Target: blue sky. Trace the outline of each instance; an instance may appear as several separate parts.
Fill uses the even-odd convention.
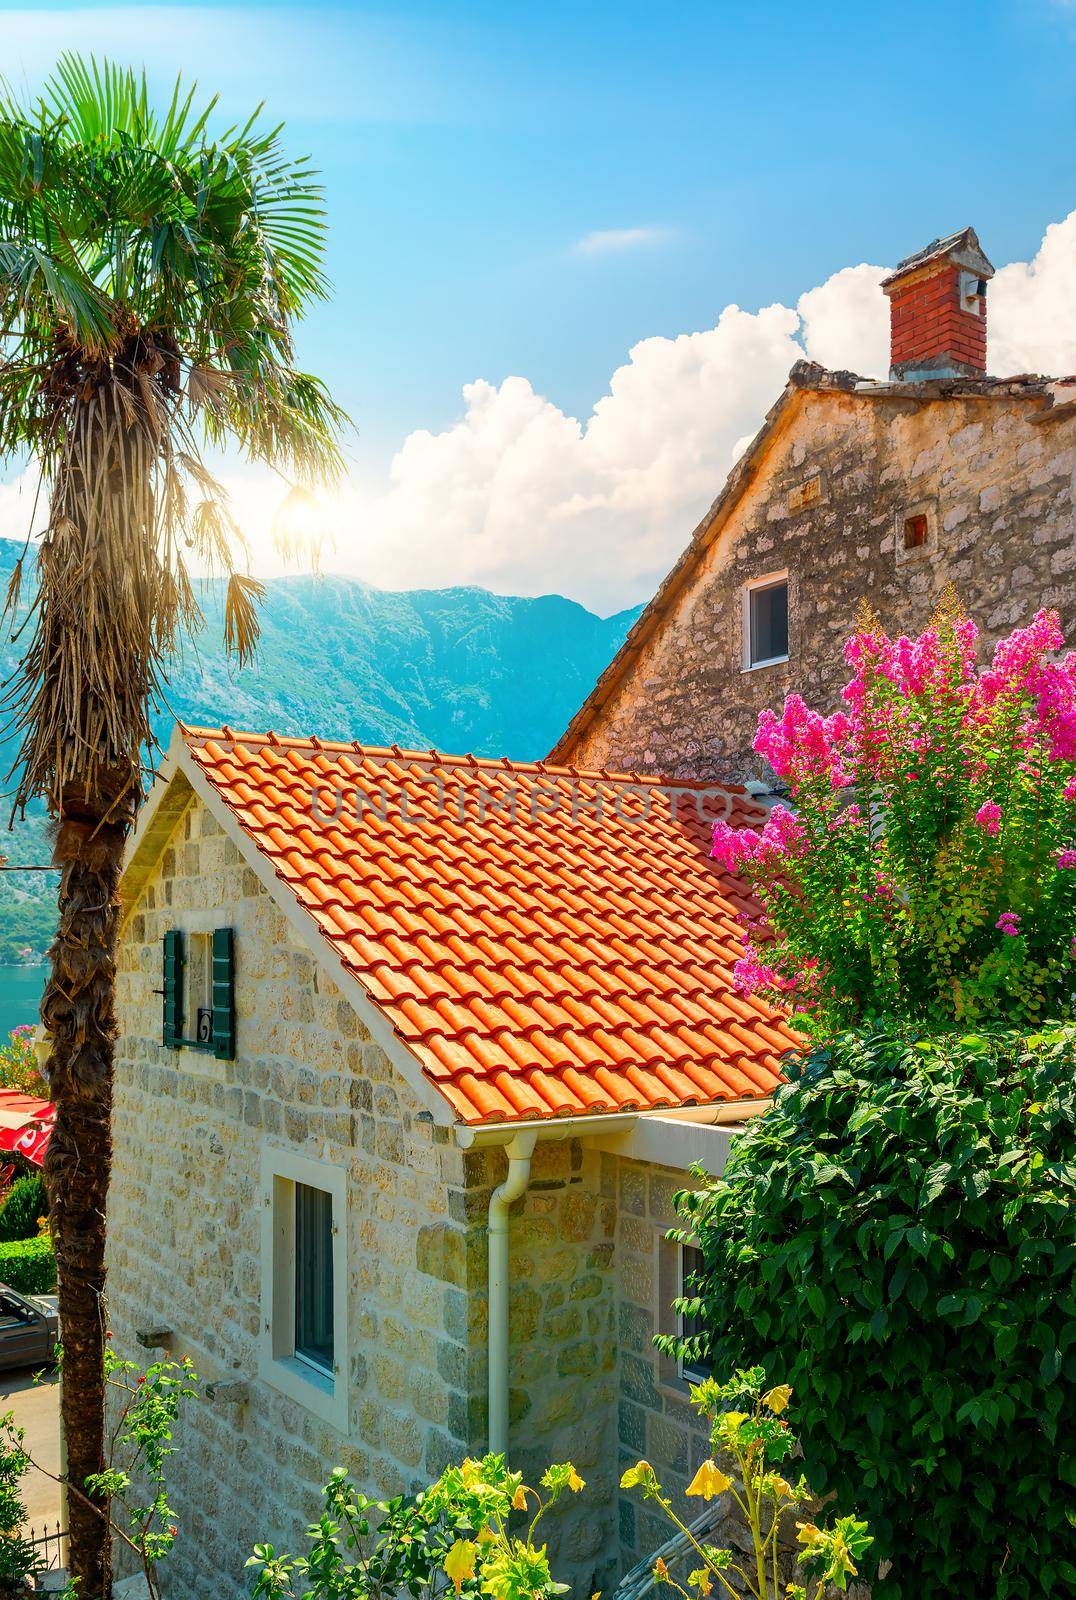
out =
[[[314,312],[300,343],[305,362],[328,378],[362,431],[352,449],[356,481],[375,491],[401,441],[416,429],[443,430],[462,414],[464,384],[519,375],[568,416],[586,418],[637,340],[713,328],[723,307],[795,306],[799,295],[848,264],[889,264],[938,233],[972,222],[995,263],[1033,258],[1046,228],[1076,208],[1076,5],[1050,0],[987,0],[978,6],[844,4],[538,4],[396,4],[389,8],[278,5],[25,7],[0,13],[0,58],[12,83],[37,84],[58,45],[100,49],[145,66],[162,87],[178,67],[221,93],[224,111],[240,116],[259,98],[287,121],[296,152],[310,151],[324,172],[332,224],[333,303]]]

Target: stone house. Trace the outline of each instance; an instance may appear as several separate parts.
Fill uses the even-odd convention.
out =
[[[762,1003],[731,991],[744,899],[707,856],[712,816],[757,817],[743,791],[628,781],[600,773],[220,730],[178,730],[134,837],[123,877],[108,1284],[114,1347],[143,1362],[165,1350],[190,1353],[205,1385],[179,1429],[172,1473],[181,1538],[164,1571],[171,1595],[219,1600],[249,1592],[242,1564],[256,1540],[298,1549],[331,1467],[343,1463],[366,1491],[385,1497],[419,1485],[465,1454],[503,1448],[528,1475],[570,1455],[588,1481],[550,1531],[560,1571],[587,1597],[664,1540],[668,1527],[616,1489],[623,1462],[646,1454],[679,1491],[707,1452],[688,1408],[686,1375],[653,1348],[654,1331],[668,1330],[685,1260],[664,1235],[693,1161],[720,1171],[734,1127],[766,1105],[793,1035]]]
[[[1076,637],[1076,377],[987,377],[986,304],[991,268],[969,228],[907,258],[882,286],[891,301],[891,380],[882,384],[801,361],[680,558],[552,752],[549,760],[671,776],[747,780],[766,776],[751,748],[759,712],[795,691],[823,709],[831,709],[846,675],[840,650],[862,605],[869,605],[890,633],[920,631],[949,586],[991,643],[1045,605],[1058,609],[1069,639]]]

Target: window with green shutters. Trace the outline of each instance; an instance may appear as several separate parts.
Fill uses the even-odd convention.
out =
[[[188,1048],[212,1053],[219,1059],[233,1059],[235,1055],[234,950],[234,929],[218,928],[211,935],[193,934],[195,964],[201,965],[203,955],[211,956],[205,984],[196,974],[187,972],[188,957],[186,936],[182,930],[168,930],[163,939],[163,1044],[168,1048]]]

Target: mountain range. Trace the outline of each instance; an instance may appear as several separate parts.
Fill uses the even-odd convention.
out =
[[[172,663],[168,701],[154,716],[155,731],[164,744],[176,718],[189,723],[295,734],[534,760],[548,751],[625,637],[641,606],[603,619],[559,594],[532,598],[497,595],[477,587],[391,592],[339,575],[302,575],[270,580],[261,608],[262,635],[255,661],[241,670],[225,656],[221,640],[221,588],[209,583],[202,600],[206,623]],[[53,874],[0,874],[0,964],[19,943],[39,949],[48,936],[55,892]],[[11,861],[45,860],[44,818],[37,816],[16,824],[0,845]],[[21,648],[6,625],[0,638],[0,682],[8,682]],[[5,586],[23,545],[0,538],[0,585]],[[0,756],[5,774],[17,756],[17,745],[0,733]],[[32,593],[32,571],[23,588]]]

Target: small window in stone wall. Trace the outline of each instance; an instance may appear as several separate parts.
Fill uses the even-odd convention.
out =
[[[704,1259],[701,1251],[696,1247],[684,1244],[680,1249],[680,1295],[688,1298],[697,1292],[696,1276],[702,1272]],[[712,1365],[708,1360],[680,1358],[680,1376],[688,1383],[700,1383],[712,1375]],[[700,1315],[681,1311],[679,1318],[679,1336],[687,1338],[704,1331],[705,1325]]]
[[[895,530],[895,545],[898,564],[916,561],[930,556],[934,546],[934,517],[932,508],[925,504],[903,509],[898,515]]]
[[[174,929],[165,934],[163,945],[163,1044],[169,1048],[189,1048],[208,1052],[220,1059],[235,1058],[234,933],[229,927],[203,932]]]
[[[904,526],[904,546],[905,550],[919,549],[925,546],[927,542],[929,529],[927,517],[921,512],[905,519]]]

